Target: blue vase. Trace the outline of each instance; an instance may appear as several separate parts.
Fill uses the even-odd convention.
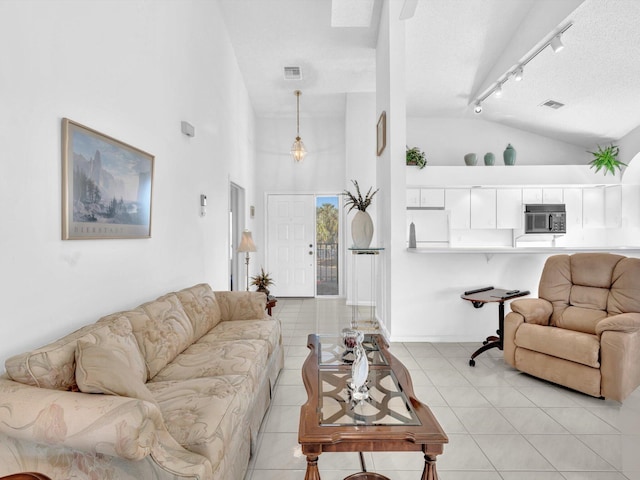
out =
[[[476,165],[477,161],[477,157],[475,153],[469,153],[465,155],[464,154],[464,159],[467,166],[472,166]]]
[[[503,153],[504,164],[507,165],[514,165],[516,160],[516,151],[510,143],[506,148]]]

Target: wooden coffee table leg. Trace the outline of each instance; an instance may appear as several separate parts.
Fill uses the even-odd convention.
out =
[[[318,460],[318,456],[314,454],[308,454],[307,457],[307,467],[306,471],[305,480],[321,480],[317,464]]]
[[[436,469],[436,456],[434,455],[425,454],[425,465],[423,473],[421,480],[438,480],[438,475]]]

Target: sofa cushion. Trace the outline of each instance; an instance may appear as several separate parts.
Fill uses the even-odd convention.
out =
[[[194,333],[194,340],[197,340],[214,327],[221,321],[221,312],[215,295],[209,285],[205,284],[199,284],[176,293],[192,325]]]
[[[612,283],[613,273],[615,267],[618,262],[625,258],[619,255],[595,253],[578,253],[570,256],[571,279],[573,284],[578,285],[609,289]]]
[[[226,375],[246,375],[249,379],[253,389],[258,387],[260,379],[266,369],[269,346],[265,340],[235,340],[234,341],[202,342],[195,343],[179,355],[153,378],[151,382],[211,377]]]
[[[599,321],[607,317],[607,311],[571,306],[570,306],[563,310],[562,314],[556,318],[555,325],[560,328],[591,334],[596,334],[596,326]]]
[[[79,390],[85,393],[107,394],[130,397],[148,401],[155,403],[155,399],[145,385],[139,374],[126,356],[121,355],[119,351],[106,344],[95,344],[85,340],[78,340],[75,354],[76,362],[76,380]]]
[[[109,340],[124,349],[130,350],[133,368],[141,378],[146,379],[146,369],[140,358],[136,340],[131,334],[131,327],[127,319],[115,316],[103,321],[83,327],[76,331],[44,347],[9,358],[5,364],[7,373],[14,381],[44,388],[63,390],[72,390],[76,388],[75,369],[75,353],[78,340],[82,339],[92,343],[98,343]]]
[[[146,303],[133,310],[116,314],[126,316],[129,320],[148,369],[149,378],[153,378],[156,374],[192,343],[194,338],[193,328],[176,294],[169,294],[154,301]]]
[[[570,305],[590,309],[606,311],[607,307],[607,302],[609,294],[609,288],[605,288],[577,285],[573,285],[571,289],[570,298]]]
[[[151,382],[147,385],[159,405],[168,430],[176,441],[189,451],[203,455],[211,461],[214,470],[218,469],[218,465],[226,457],[234,453],[226,450],[233,444],[232,437],[239,434],[248,434],[248,413],[251,397],[245,376],[226,376],[175,381]]]
[[[269,356],[272,354],[281,340],[281,329],[279,320],[275,319],[265,319],[261,320],[246,320],[224,321],[217,325],[215,328],[200,339],[198,343],[204,343],[215,344],[221,341],[252,339],[263,340],[267,342],[269,347]]]
[[[515,334],[515,344],[519,347],[553,356],[595,368],[599,368],[600,341],[598,336],[569,330],[562,328],[522,323]]]

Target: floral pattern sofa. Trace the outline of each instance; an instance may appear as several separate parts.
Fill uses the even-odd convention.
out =
[[[255,292],[213,292],[207,284],[200,284],[159,298],[128,311],[111,314],[48,345],[10,358],[5,363],[6,373],[0,377],[0,475],[24,471],[37,471],[56,479],[146,480],[155,479],[243,479],[262,419],[270,403],[271,391],[284,364],[280,322],[265,313],[266,295]]]

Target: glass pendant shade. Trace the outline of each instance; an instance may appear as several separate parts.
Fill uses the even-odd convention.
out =
[[[299,136],[297,136],[291,148],[290,152],[293,158],[297,162],[302,162],[307,154],[304,144]]]

